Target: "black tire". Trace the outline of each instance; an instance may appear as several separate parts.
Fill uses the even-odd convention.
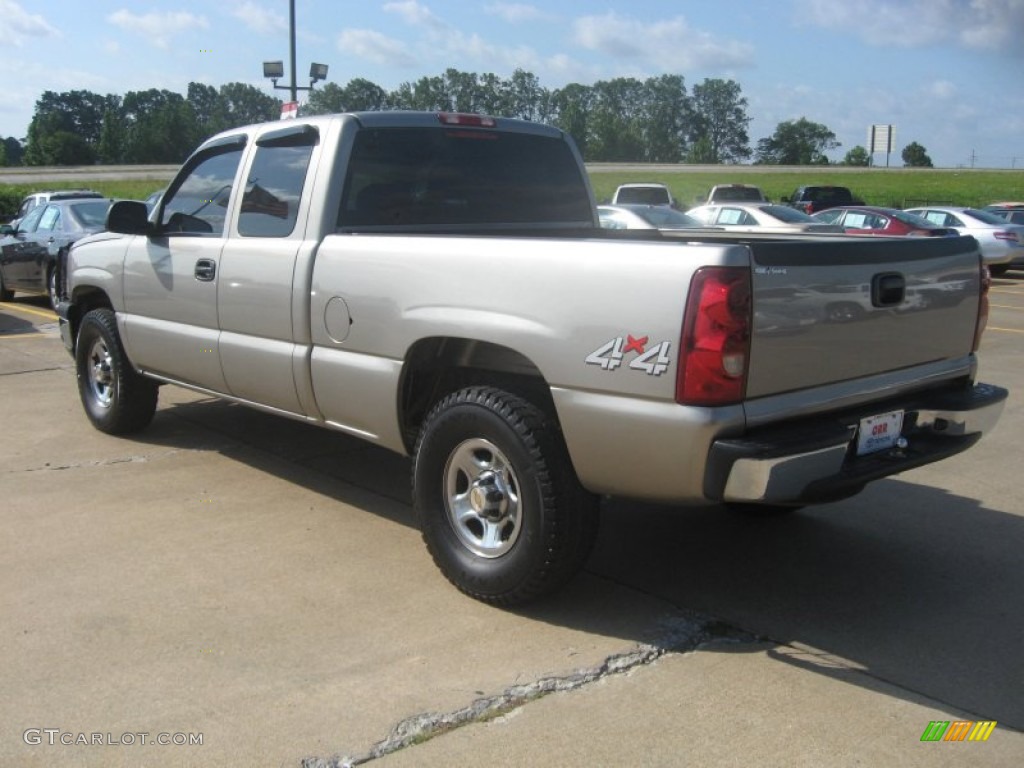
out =
[[[11,301],[14,296],[14,291],[7,288],[4,283],[3,279],[2,272],[0,272],[0,301]]]
[[[60,272],[59,261],[55,261],[49,268],[47,275],[47,292],[52,309],[56,310],[61,297],[59,284],[60,276]]]
[[[989,267],[989,271],[992,276],[1002,276],[1006,274],[1010,269],[1010,265],[1006,264],[999,265],[994,265]]]
[[[448,395],[435,406],[424,421],[415,452],[413,493],[416,513],[425,544],[442,573],[462,592],[484,602],[505,607],[524,604],[560,588],[582,567],[593,546],[598,529],[597,498],[580,487],[556,423],[541,410],[517,395],[489,387],[471,387]]]
[[[96,428],[108,434],[124,434],[141,430],[151,422],[157,405],[158,385],[135,372],[127,358],[118,334],[115,313],[111,310],[103,308],[89,311],[82,320],[78,333],[76,352],[76,367],[80,396],[87,416]]]

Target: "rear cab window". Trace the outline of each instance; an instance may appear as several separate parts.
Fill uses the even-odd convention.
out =
[[[534,227],[553,226],[594,227],[594,215],[588,188],[575,157],[562,139],[532,134],[476,128],[443,126],[362,128],[355,138],[336,225],[342,230],[405,227],[424,229],[444,229],[529,226]]]

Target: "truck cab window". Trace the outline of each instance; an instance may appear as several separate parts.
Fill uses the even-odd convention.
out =
[[[177,188],[172,190],[164,205],[161,221],[164,232],[171,233],[211,234],[219,236],[223,233],[228,208],[242,151],[240,146],[208,156],[197,163]]]
[[[294,146],[258,146],[242,200],[238,224],[238,233],[243,236],[270,237],[287,237],[294,230],[301,196],[313,148],[312,144]]]

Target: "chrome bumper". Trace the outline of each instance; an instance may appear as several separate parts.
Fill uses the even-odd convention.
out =
[[[705,494],[716,501],[776,504],[800,504],[829,501],[856,494],[868,482],[951,456],[967,449],[997,424],[1009,392],[1002,388],[980,383],[967,391],[932,393],[905,400],[872,406],[873,412],[904,409],[903,445],[877,453],[857,457],[855,441],[859,419],[872,411],[858,411],[793,427],[784,426],[768,428],[739,439],[718,440],[712,445],[705,480]]]

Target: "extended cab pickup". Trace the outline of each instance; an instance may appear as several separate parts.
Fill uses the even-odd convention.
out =
[[[596,534],[598,498],[606,494],[684,505],[724,504],[773,511],[850,496],[870,481],[956,454],[974,444],[998,419],[1007,391],[975,382],[977,347],[987,314],[986,276],[973,238],[872,240],[837,235],[803,237],[601,230],[584,167],[569,136],[549,126],[473,115],[381,112],[305,118],[231,130],[206,141],[185,164],[150,215],[142,203],[117,202],[108,213],[108,232],[81,241],[70,252],[66,293],[59,307],[61,335],[74,357],[83,409],[98,429],[114,434],[138,431],[153,419],[159,384],[175,384],[352,435],[412,457],[415,511],[428,549],[448,580],[478,599],[506,606],[530,600],[561,585],[584,563]]]

